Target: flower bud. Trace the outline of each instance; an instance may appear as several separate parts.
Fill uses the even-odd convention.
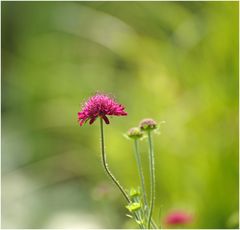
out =
[[[137,139],[141,138],[143,136],[143,132],[137,127],[136,127],[129,129],[129,131],[127,132],[127,136],[130,138]]]
[[[157,124],[153,119],[147,118],[148,119],[144,119],[141,121],[139,126],[142,131],[150,131],[156,129],[157,129]]]

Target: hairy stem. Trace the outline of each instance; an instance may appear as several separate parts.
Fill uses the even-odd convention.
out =
[[[150,178],[150,205],[149,209],[148,224],[148,228],[150,228],[151,221],[153,210],[154,203],[155,197],[155,176],[154,159],[154,155],[152,139],[151,135],[151,131],[148,131],[148,135],[149,151],[149,160]]]
[[[100,119],[100,130],[101,142],[101,146],[102,160],[103,166],[106,172],[111,179],[121,192],[129,204],[130,202],[131,204],[131,201],[127,194],[123,188],[111,172],[109,168],[108,167],[107,161],[106,160],[106,156],[104,144],[104,136],[103,125],[103,121],[101,117]]]

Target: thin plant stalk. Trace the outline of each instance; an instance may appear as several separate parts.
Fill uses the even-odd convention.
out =
[[[104,136],[103,125],[103,121],[101,117],[100,120],[100,130],[101,142],[101,146],[102,160],[103,166],[106,172],[111,179],[121,192],[129,204],[130,202],[131,204],[131,201],[127,194],[123,188],[118,181],[111,172],[109,168],[108,167],[107,160],[106,162],[106,157],[104,141]]]
[[[144,207],[148,207],[147,200],[147,195],[145,185],[145,183],[143,169],[141,161],[141,158],[139,148],[139,143],[137,139],[135,139],[134,142],[135,151],[135,155],[137,163],[138,169],[139,174],[141,183],[141,188],[143,195],[143,197]],[[151,223],[154,228],[158,228],[158,227],[152,218]]]
[[[150,203],[148,219],[148,228],[150,228],[152,215],[153,211],[155,196],[155,174],[154,159],[154,155],[152,139],[151,132],[149,129],[148,134],[149,152],[149,160],[150,178]]]
[[[134,140],[135,154],[136,159],[139,175],[141,184],[141,188],[143,196],[144,207],[147,207],[147,199],[145,185],[144,178],[143,169],[141,161],[140,153],[139,148],[139,144],[137,139]]]

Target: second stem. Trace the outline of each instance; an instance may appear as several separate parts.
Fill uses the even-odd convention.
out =
[[[141,158],[139,150],[139,144],[137,139],[134,140],[135,151],[135,155],[137,163],[138,170],[141,184],[141,188],[143,196],[144,205],[144,207],[145,205],[144,210],[146,206],[147,208],[147,198],[146,194],[144,178],[143,169],[141,161]]]
[[[153,211],[155,196],[155,174],[154,157],[153,145],[152,140],[151,132],[149,129],[148,134],[149,152],[149,160],[150,178],[150,203],[148,219],[148,228],[150,229],[152,215]]]

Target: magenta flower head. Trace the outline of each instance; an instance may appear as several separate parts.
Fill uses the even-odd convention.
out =
[[[120,104],[119,104],[112,98],[104,94],[98,93],[88,99],[88,101],[83,105],[82,110],[82,111],[78,113],[78,119],[80,126],[81,126],[89,120],[89,124],[92,124],[98,117],[102,118],[105,122],[107,124],[109,124],[109,120],[106,115],[115,116],[124,116],[128,114],[124,111],[125,107]]]
[[[174,212],[173,212],[167,215],[165,220],[166,224],[171,225],[180,225],[187,224],[191,222],[193,218],[192,215],[189,214],[182,211],[176,211]]]

